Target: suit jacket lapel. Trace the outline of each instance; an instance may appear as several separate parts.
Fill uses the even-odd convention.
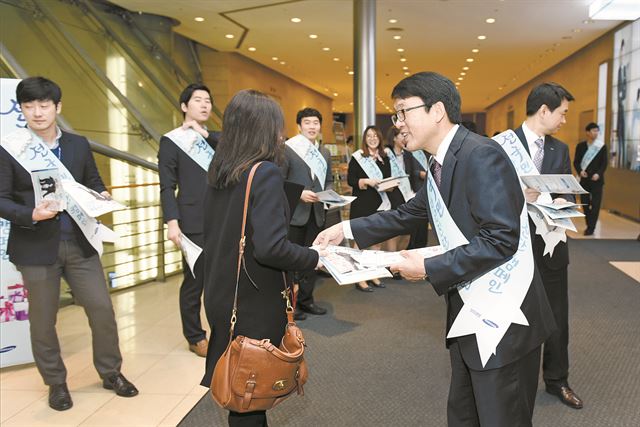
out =
[[[540,173],[550,173],[548,172],[551,168],[551,164],[553,160],[553,156],[555,155],[555,150],[554,143],[551,137],[547,135],[545,136],[544,151],[543,160]]]
[[[461,126],[460,126],[453,139],[445,156],[444,165],[443,163],[442,170],[440,192],[446,205],[448,206],[451,198],[452,179],[457,162],[456,152],[459,150],[464,139],[469,132],[468,130]]]
[[[63,132],[59,142],[61,148],[62,156],[61,161],[66,168],[71,172],[71,167],[73,163],[74,157],[74,148],[73,143],[69,141],[65,132]]]
[[[520,126],[514,131],[519,139],[521,143],[524,147],[527,153],[531,156],[526,138],[523,131],[522,127]]]

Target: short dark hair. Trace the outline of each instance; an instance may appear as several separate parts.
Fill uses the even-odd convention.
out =
[[[222,189],[239,182],[243,172],[259,161],[272,161],[277,164],[282,164],[283,149],[282,137],[284,126],[284,117],[280,106],[272,99],[266,95],[256,90],[242,90],[235,94],[224,111],[221,136],[208,172],[209,184],[215,188]]]
[[[320,112],[313,108],[307,107],[297,112],[296,118],[296,122],[299,126],[300,125],[303,118],[310,117],[317,117],[319,120],[321,125],[322,123],[322,116]]]
[[[185,88],[180,95],[179,100],[179,108],[183,104],[187,105],[196,90],[201,90],[207,92],[211,98],[211,93],[209,89],[206,85],[198,83],[192,83]],[[183,117],[186,115],[183,111]]]
[[[62,93],[60,87],[53,81],[43,77],[38,76],[34,77],[28,77],[19,82],[16,89],[16,97],[18,104],[34,101],[51,101],[57,105],[61,100]]]
[[[420,72],[406,78],[399,82],[394,88],[391,95],[392,99],[404,99],[415,96],[420,97],[426,106],[427,112],[436,102],[442,102],[450,122],[457,124],[461,122],[461,99],[458,91],[452,81],[445,77],[435,72]]]
[[[598,125],[599,124],[593,123],[595,122],[591,122],[585,127],[585,131],[590,131],[595,128],[599,130],[600,129]]]
[[[575,98],[563,87],[557,83],[547,82],[548,83],[543,83],[532,89],[527,98],[526,105],[526,115],[529,117],[534,115],[539,110],[542,105],[546,105],[552,112],[559,107],[564,99],[568,101],[574,101]]]

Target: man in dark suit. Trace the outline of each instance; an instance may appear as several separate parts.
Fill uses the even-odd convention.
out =
[[[543,361],[543,376],[547,392],[557,396],[565,404],[576,409],[582,408],[583,402],[569,386],[568,381],[568,273],[569,255],[567,242],[559,242],[553,252],[553,256],[544,255],[545,244],[541,236],[535,233],[535,227],[530,219],[534,258],[541,275],[544,286],[558,329],[544,342]],[[566,122],[565,117],[568,111],[569,103],[575,99],[564,87],[554,83],[544,83],[533,89],[528,96],[526,106],[527,119],[515,132],[529,154],[541,174],[571,174],[571,164],[567,145],[551,136]],[[532,189],[525,189],[526,202],[535,202],[540,194]],[[557,194],[551,194],[552,199],[565,200]],[[564,198],[574,201],[573,195],[568,195]]]
[[[70,409],[73,404],[66,382],[67,373],[61,354],[55,326],[60,294],[60,281],[63,276],[72,291],[76,302],[84,308],[92,334],[94,364],[102,380],[104,388],[114,390],[119,396],[130,397],[138,395],[138,390],[121,373],[122,358],[118,342],[118,332],[113,309],[99,255],[67,211],[58,212],[48,200],[35,205],[34,190],[30,173],[4,147],[0,147],[0,216],[11,222],[7,252],[21,274],[28,293],[31,342],[36,366],[49,390],[49,407],[60,411]],[[42,77],[29,77],[17,85],[16,96],[29,130],[20,130],[21,135],[43,142],[68,170],[76,181],[106,196],[110,197],[100,177],[86,138],[61,131],[56,124],[56,118],[61,110],[61,90],[57,84]],[[11,143],[16,133],[3,136],[3,143]]]
[[[187,135],[194,139],[200,136],[214,149],[217,143],[216,135],[206,130],[203,124],[209,119],[212,107],[212,101],[209,89],[203,84],[190,84],[181,93],[179,103],[184,116],[184,121],[181,127],[161,137],[158,155],[161,200],[164,219],[168,227],[167,238],[180,247],[182,234],[202,248],[204,244],[204,197],[207,185],[207,174],[208,164],[198,162],[199,158],[193,158],[178,145],[177,135]],[[200,314],[203,289],[203,257],[200,257],[194,267],[195,278],[183,257],[183,281],[180,289],[179,300],[183,334],[188,342],[189,350],[201,357],[206,357],[208,342],[205,331],[202,327]],[[176,197],[176,187],[179,191]]]
[[[580,199],[583,206],[587,228],[584,232],[585,236],[593,235],[598,219],[601,202],[604,183],[604,173],[607,167],[607,152],[606,147],[603,142],[596,141],[599,134],[599,127],[596,123],[590,122],[585,129],[587,139],[579,143],[576,147],[573,164],[576,171],[580,177],[580,184],[590,194],[584,194],[580,195]],[[585,159],[585,155],[589,156]]]
[[[469,243],[455,248],[441,255],[425,259],[415,252],[402,252],[405,261],[391,267],[409,281],[427,280],[439,295],[444,295],[447,305],[447,332],[464,305],[457,286],[475,279],[510,260],[519,247],[520,216],[525,201],[515,169],[504,150],[494,141],[470,132],[460,125],[460,98],[457,90],[451,81],[435,73],[424,72],[405,78],[392,91],[396,113],[392,118],[405,140],[406,148],[411,151],[423,149],[432,155],[434,178],[450,214]],[[541,345],[555,327],[550,309],[538,274],[535,272],[521,308],[530,326],[511,324],[496,349],[483,367],[474,334],[447,339],[451,362],[452,373],[448,404],[448,426],[531,426],[536,393]],[[417,224],[428,219],[434,226],[427,195],[423,189],[410,201],[393,211],[382,212],[331,227],[320,234],[315,244],[337,244],[345,237],[353,236],[360,247],[366,247],[394,236],[404,234]]]
[[[317,141],[321,133],[322,115],[318,110],[311,108],[305,108],[297,113],[296,120],[300,134],[287,141],[285,148],[285,160],[283,168],[284,180],[304,186],[299,202],[292,214],[289,233],[289,241],[304,246],[309,246],[324,226],[326,217],[324,206],[319,200],[316,193],[327,189],[331,189],[333,181],[331,166],[331,156],[328,150],[320,145]],[[306,271],[294,272],[294,282],[298,284],[297,301],[295,317],[297,321],[306,318],[305,312],[317,315],[322,315],[326,313],[326,309],[315,304],[313,294],[317,276],[315,270],[311,269]],[[303,153],[307,149],[319,151],[315,157],[317,163],[309,162],[321,168],[324,161],[325,178],[319,177],[316,172],[305,160],[310,158]]]

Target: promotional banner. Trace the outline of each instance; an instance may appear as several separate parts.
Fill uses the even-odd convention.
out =
[[[34,362],[30,342],[28,315],[28,293],[24,287],[22,277],[13,264],[9,262],[9,257],[6,251],[10,228],[10,223],[4,219],[0,218],[0,367]],[[16,86],[21,81],[18,79],[0,79],[0,129],[3,136],[27,125],[15,97]]]

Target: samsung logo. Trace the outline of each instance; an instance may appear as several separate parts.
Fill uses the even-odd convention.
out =
[[[483,322],[487,325],[494,328],[498,328],[498,325],[490,320],[486,319],[483,319]]]

